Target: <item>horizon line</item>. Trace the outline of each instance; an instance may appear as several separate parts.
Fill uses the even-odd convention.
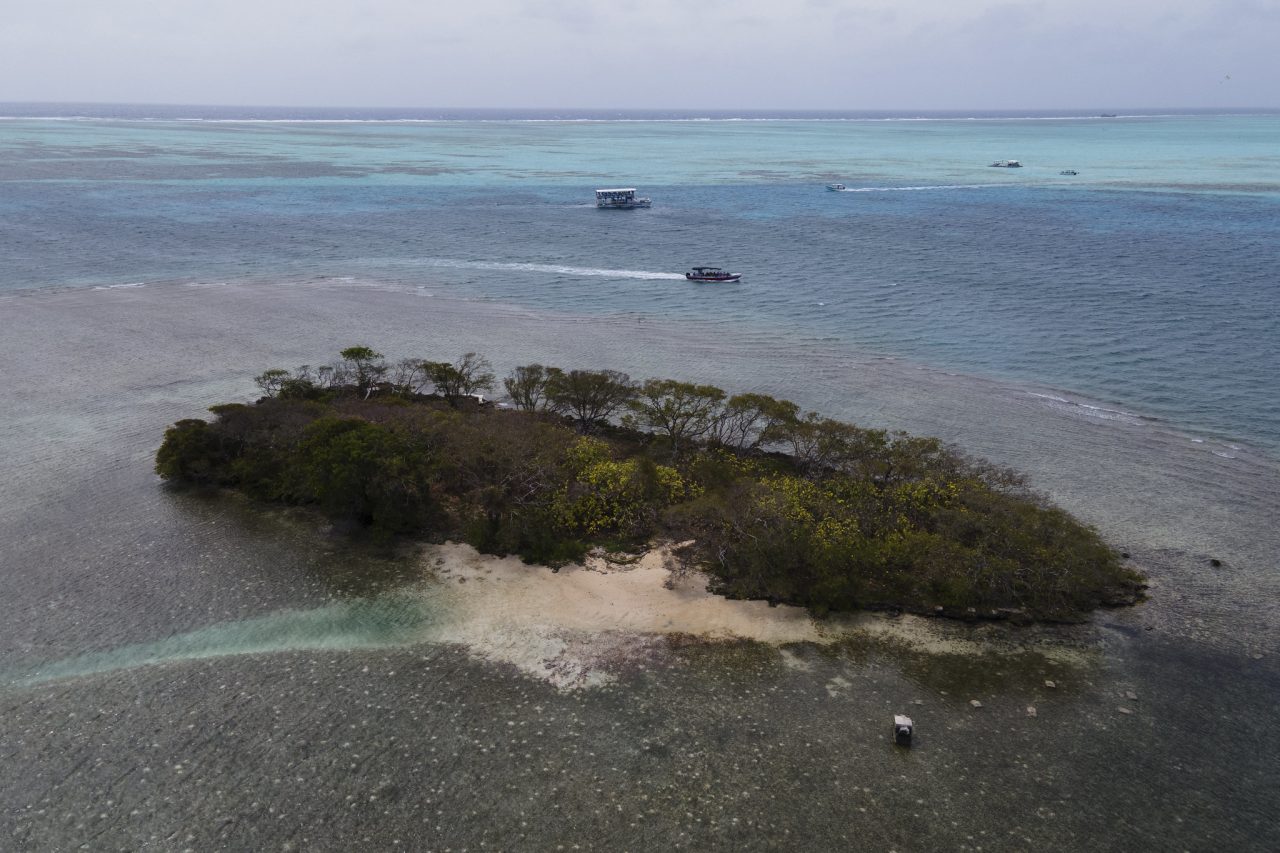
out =
[[[483,105],[425,106],[396,104],[364,105],[347,104],[331,105],[274,103],[240,103],[91,100],[0,100],[0,104],[16,106],[69,106],[243,109],[296,109],[331,110],[509,111],[644,112],[729,112],[785,114],[790,113],[891,113],[914,112],[949,113],[1030,111],[1037,112],[1065,112],[1111,110],[1186,112],[1195,111],[1280,111],[1280,106],[1223,105],[1181,106],[1104,106],[1034,107],[1028,106],[998,107],[787,107],[707,106],[686,107],[674,106],[493,106]]]

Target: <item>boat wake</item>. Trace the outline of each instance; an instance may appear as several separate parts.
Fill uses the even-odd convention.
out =
[[[561,265],[530,263],[515,263],[480,261],[466,261],[447,259],[422,259],[422,263],[431,266],[465,269],[544,273],[561,275],[622,279],[659,280],[682,280],[685,276],[677,273],[616,269],[578,267]]]
[[[969,184],[965,185],[934,185],[912,186],[866,187],[848,187],[833,191],[840,192],[896,192],[965,189],[981,189],[1004,186],[1000,184]]]

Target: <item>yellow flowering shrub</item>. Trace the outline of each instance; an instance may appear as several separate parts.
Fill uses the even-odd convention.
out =
[[[661,509],[697,496],[700,489],[681,475],[675,468],[655,464],[641,457],[620,461],[609,458],[607,445],[595,439],[583,438],[571,450],[567,463],[576,473],[575,478],[560,489],[554,501],[557,518],[565,528],[587,535],[611,531],[628,533],[650,523]]]

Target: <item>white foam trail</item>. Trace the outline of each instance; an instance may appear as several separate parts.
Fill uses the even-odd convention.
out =
[[[1046,404],[1053,408],[1068,411],[1088,417],[1104,420],[1110,420],[1133,424],[1139,423],[1141,416],[1125,411],[1077,401],[1047,393],[1025,392],[1030,396],[1046,401]]]
[[[1116,415],[1130,417],[1137,417],[1137,415],[1122,410],[1112,409],[1104,407],[1082,403],[1076,403],[1074,404],[1089,411],[1111,415]]]
[[[137,282],[133,283],[126,283],[107,285],[94,286],[92,290],[107,290],[125,288],[136,288],[146,286],[146,282]]]
[[[675,273],[618,269],[575,267],[571,266],[533,263],[512,263],[481,261],[465,261],[446,259],[422,259],[422,263],[432,266],[455,268],[502,271],[535,272],[565,275],[625,279],[656,280],[682,280],[685,276]]]
[[[941,190],[956,189],[979,189],[1006,186],[1001,184],[969,184],[965,185],[931,185],[896,187],[872,187],[846,188],[836,192],[895,192]]]

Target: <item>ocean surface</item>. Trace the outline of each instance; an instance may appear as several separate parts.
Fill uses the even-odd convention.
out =
[[[433,288],[437,293],[597,315],[628,312],[663,320],[713,320],[766,337],[805,338],[966,373],[1017,380],[1086,394],[1108,405],[1226,439],[1280,448],[1280,403],[1272,387],[1280,365],[1280,115],[899,117],[834,120],[396,120],[304,121],[169,109],[178,120],[135,120],[137,107],[111,118],[1,121],[0,289],[331,276]],[[655,198],[653,209],[608,216],[591,206],[593,188],[621,184]],[[727,264],[745,277],[736,288],[689,288],[677,275],[692,264]],[[1022,169],[991,169],[988,162],[1021,159]],[[825,192],[830,181],[845,183],[848,192]]]
[[[1229,115],[1107,108],[1064,113],[904,114],[333,110],[0,104],[0,656],[0,772],[0,835],[21,849],[150,848],[453,849],[835,849],[860,838],[869,849],[1275,849],[1280,786],[1280,529],[1280,114],[1251,110]],[[150,471],[164,426],[221,401],[253,398],[252,376],[266,368],[323,363],[357,342],[399,358],[485,353],[500,371],[532,361],[712,382],[732,391],[760,390],[866,425],[938,435],[968,451],[1026,471],[1034,486],[1097,528],[1152,577],[1151,601],[1043,635],[983,625],[931,629],[994,644],[990,655],[939,653],[890,644],[778,650],[753,644],[676,645],[606,689],[566,692],[469,654],[464,643],[411,642],[448,607],[412,561],[332,539],[308,519],[167,491]],[[886,748],[884,722],[915,700],[921,747],[905,755]],[[597,211],[593,189],[631,185],[654,200],[648,210]],[[744,273],[737,285],[691,285],[680,273],[710,263]]]

